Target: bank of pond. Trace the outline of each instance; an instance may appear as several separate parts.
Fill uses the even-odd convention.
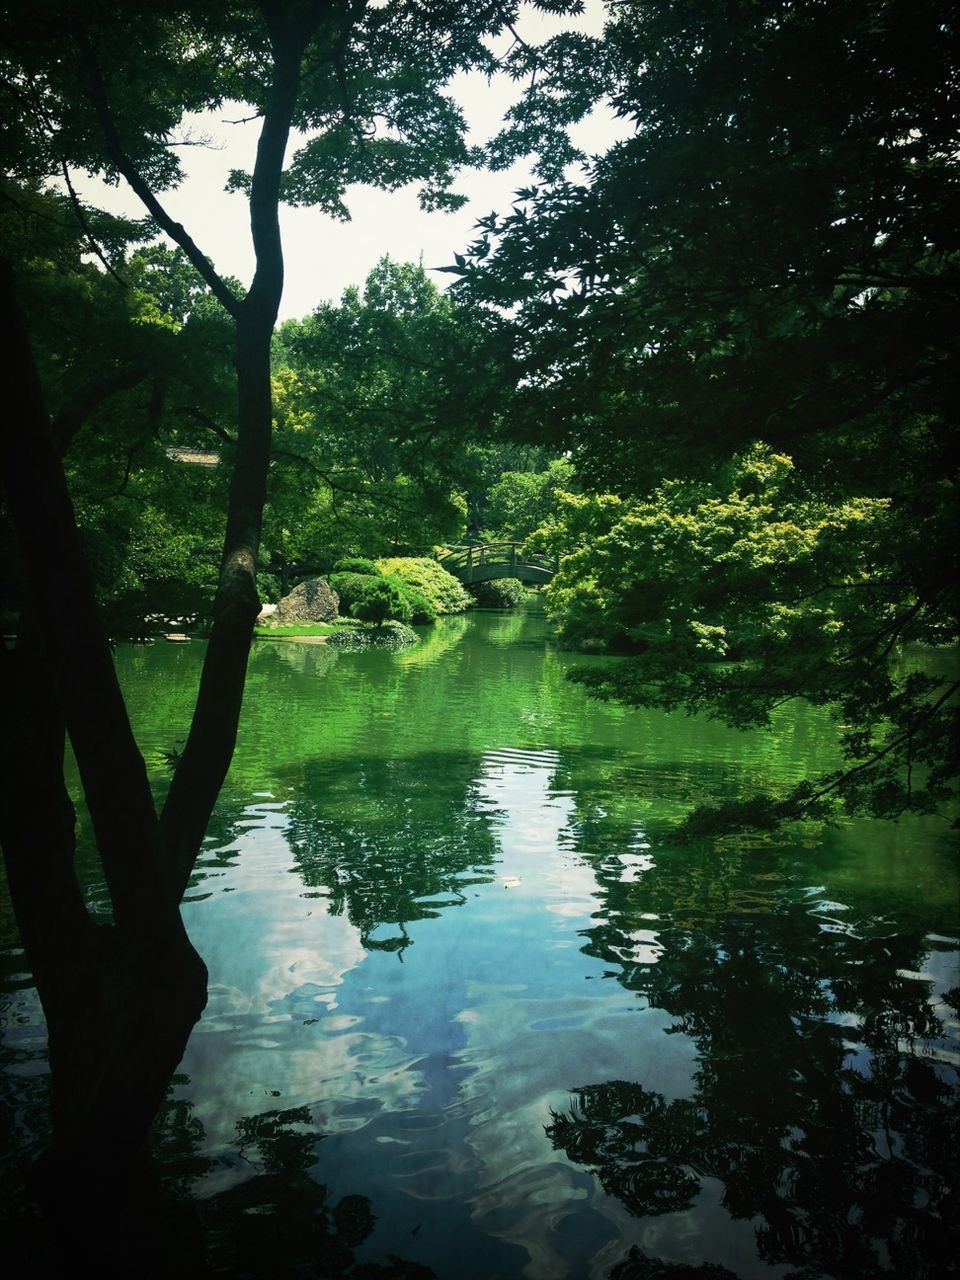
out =
[[[564,675],[582,657],[557,650],[537,611],[443,615],[410,648],[349,650],[297,642],[253,647],[238,748],[182,909],[187,928],[210,971],[210,999],[155,1124],[154,1151],[184,1248],[207,1275],[543,1280],[577,1277],[618,1280],[850,1280],[942,1277],[954,1256],[960,1047],[956,850],[946,823],[861,821],[680,846],[668,834],[696,803],[737,798],[823,770],[835,750],[835,726],[826,714],[806,706],[780,708],[770,732],[740,733],[709,721],[594,702]],[[46,1140],[47,1078],[43,1019],[4,898],[2,912],[3,1209],[8,1239],[23,1242],[33,1227],[22,1171]],[[119,646],[117,667],[159,799],[169,784],[171,754],[186,736],[204,645]],[[108,920],[110,907],[80,810],[80,869],[90,910]]]

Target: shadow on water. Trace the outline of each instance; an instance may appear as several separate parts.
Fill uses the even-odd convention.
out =
[[[811,861],[786,848],[751,854],[703,848],[670,851],[661,858],[614,853],[593,831],[588,846],[601,897],[597,925],[584,932],[584,951],[607,964],[609,977],[673,1019],[667,1033],[689,1036],[698,1050],[693,1093],[672,1099],[636,1080],[607,1080],[574,1088],[568,1109],[553,1112],[546,1132],[556,1150],[595,1173],[605,1190],[638,1219],[653,1219],[690,1212],[710,1184],[720,1188],[720,1207],[729,1218],[753,1224],[758,1258],[767,1265],[788,1265],[795,1278],[940,1277],[960,1244],[956,1160],[960,1131],[960,1099],[956,1087],[958,989],[948,989],[957,939],[934,934],[910,916],[891,914],[867,886],[859,901],[832,902],[811,879]],[[645,1280],[660,1273],[639,1252],[612,1273],[620,1280]],[[947,928],[956,922],[949,904],[944,914]]]
[[[180,1074],[154,1122],[149,1153],[132,1181],[108,1194],[98,1211],[114,1218],[111,1240],[88,1242],[84,1257],[100,1275],[201,1280],[220,1276],[249,1280],[436,1280],[432,1269],[393,1255],[377,1261],[359,1261],[356,1252],[373,1230],[377,1216],[369,1199],[359,1193],[335,1196],[316,1177],[317,1147],[322,1141],[307,1107],[271,1110],[237,1119],[231,1164],[246,1170],[239,1178],[234,1170],[226,1189],[197,1199],[193,1190],[200,1180],[217,1175],[217,1161],[203,1155],[204,1129],[191,1102],[174,1094],[191,1082]],[[7,1163],[0,1178],[5,1272],[22,1280],[63,1274],[77,1262],[73,1243],[64,1250],[40,1214],[24,1148],[20,1177]],[[5,1150],[12,1120],[28,1123],[34,1155],[39,1151],[38,1135],[42,1135],[47,1077],[37,1077],[38,1087],[3,1104]],[[76,1201],[83,1204],[82,1169],[77,1171]]]
[[[240,1280],[298,1280],[302,1277],[349,1277],[353,1280],[431,1280],[432,1270],[393,1256],[381,1262],[359,1263],[354,1252],[372,1232],[376,1218],[370,1199],[362,1195],[335,1196],[315,1177],[316,1151],[324,1136],[315,1130],[309,1107],[270,1110],[238,1119],[233,1144],[236,1160],[246,1166],[249,1175],[220,1192],[198,1200],[191,1197],[191,1188],[200,1177],[214,1173],[214,1161],[199,1155],[204,1131],[189,1102],[169,1100],[154,1125],[154,1152],[163,1170],[169,1222],[178,1226],[188,1249],[169,1258],[181,1274],[236,1277]]]

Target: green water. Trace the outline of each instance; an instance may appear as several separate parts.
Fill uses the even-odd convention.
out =
[[[258,642],[252,658],[239,747],[183,910],[188,930],[210,969],[210,996],[158,1125],[157,1144],[170,1187],[200,1204],[213,1264],[230,1274],[322,1275],[396,1255],[451,1280],[678,1275],[619,1267],[634,1246],[665,1263],[718,1264],[737,1277],[941,1277],[956,1205],[958,915],[956,858],[946,823],[870,824],[685,849],[663,842],[665,827],[694,804],[822,771],[833,763],[830,721],[804,708],[783,708],[771,734],[742,735],[701,720],[601,706],[563,679],[572,657],[554,650],[539,616],[480,614],[444,620],[408,652],[347,654],[313,644]],[[168,777],[163,755],[184,737],[203,646],[162,644],[118,651],[119,670],[159,795]],[[4,1139],[26,1151],[42,1139],[43,1024],[21,956],[13,944],[3,952]],[[90,908],[106,912],[103,885],[89,873]]]

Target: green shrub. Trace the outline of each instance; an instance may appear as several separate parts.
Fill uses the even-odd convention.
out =
[[[431,603],[437,615],[461,612],[473,604],[473,599],[456,578],[436,561],[426,557],[393,557],[377,562],[384,574],[399,576],[408,587],[417,590]]]
[[[353,572],[336,572],[331,574],[328,579],[332,589],[336,592],[339,599],[339,611],[341,615],[349,615],[352,605],[360,596],[364,590],[370,583],[379,581],[384,576],[378,571],[374,574],[364,574]]]
[[[372,560],[360,557],[348,557],[338,560],[333,567],[334,572],[340,572],[367,575],[378,576],[381,572],[376,563]]]
[[[339,627],[327,638],[327,644],[336,648],[351,649],[360,649],[374,645],[394,649],[398,649],[419,642],[419,636],[411,628],[400,622],[388,619],[381,627],[373,628],[357,622],[353,627]]]
[[[278,603],[282,596],[281,582],[278,576],[268,571],[258,570],[257,577],[257,587],[258,593],[263,603]]]
[[[410,610],[409,621],[419,625],[428,625],[434,623],[438,615],[437,610],[430,598],[417,588],[408,584],[397,574],[385,575],[386,580],[395,583],[406,601]]]
[[[527,596],[526,588],[519,580],[512,578],[502,578],[468,585],[468,590],[480,606],[488,608],[514,608],[521,604]]]
[[[388,618],[406,623],[411,619],[412,610],[400,586],[386,577],[375,578],[370,576],[349,608],[352,616],[361,620],[372,622],[379,628]]]

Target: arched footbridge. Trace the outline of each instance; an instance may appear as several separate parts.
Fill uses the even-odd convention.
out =
[[[558,557],[522,554],[522,544],[514,542],[497,542],[477,545],[451,547],[438,557],[440,564],[464,584],[487,581],[498,578],[515,578],[532,585],[542,585],[551,581],[558,567]]]

